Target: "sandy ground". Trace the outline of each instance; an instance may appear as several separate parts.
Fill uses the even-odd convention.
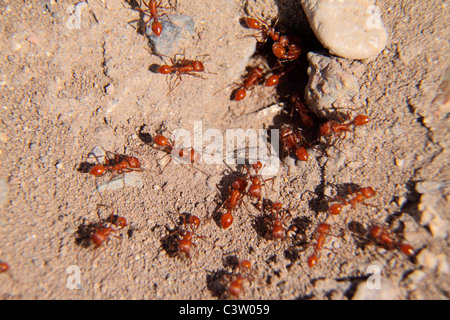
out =
[[[0,177],[5,185],[1,192],[6,195],[0,209],[0,260],[10,264],[10,271],[0,274],[0,298],[5,299],[223,299],[228,285],[226,277],[238,259],[249,259],[253,264],[255,279],[244,284],[243,299],[352,299],[358,287],[372,275],[367,268],[375,263],[381,268],[382,288],[374,297],[392,297],[396,299],[449,299],[448,271],[424,266],[396,250],[382,250],[366,240],[356,229],[390,222],[418,252],[426,251],[449,258],[448,240],[436,237],[422,224],[416,183],[423,181],[448,181],[447,118],[432,107],[448,63],[448,8],[443,1],[377,1],[390,38],[387,48],[374,61],[362,63],[360,101],[349,107],[359,114],[369,114],[371,121],[332,147],[311,149],[309,162],[296,162],[290,156],[286,156],[272,188],[267,188],[265,196],[291,209],[284,226],[297,226],[297,232],[284,241],[271,241],[263,232],[265,221],[251,203],[239,210],[231,227],[226,230],[219,228],[220,206],[233,176],[227,166],[202,164],[201,168],[207,175],[188,165],[170,163],[162,174],[157,160],[165,154],[151,149],[147,138],[162,128],[167,132],[182,128],[192,131],[195,121],[201,121],[203,130],[214,128],[223,132],[230,128],[279,128],[281,123],[299,123],[298,116],[260,111],[280,101],[276,90],[258,86],[245,100],[237,102],[230,99],[234,83],[240,83],[247,63],[245,56],[255,48],[255,38],[238,21],[246,12],[268,21],[277,17],[281,29],[307,36],[311,34],[298,1],[280,0],[242,3],[238,0],[182,1],[168,15],[190,15],[195,23],[195,32],[181,45],[179,52],[192,59],[202,54],[206,72],[203,79],[187,75],[169,95],[169,79],[148,69],[163,61],[151,52],[147,38],[135,29],[140,15],[127,2],[110,0],[90,1],[82,12],[80,29],[69,28],[70,8],[74,1],[22,1],[0,0],[0,100],[1,104]],[[145,169],[139,174],[143,185],[98,193],[96,185],[109,181],[110,174],[97,178],[78,170],[96,145],[111,152],[137,156]],[[313,231],[326,217],[327,194],[346,184],[374,187],[378,195],[367,202],[374,206],[358,205],[331,220],[333,228],[315,268],[310,269],[305,262],[314,248]],[[97,210],[98,204],[112,206],[115,213],[126,218],[129,225],[98,249],[79,246],[75,240],[80,226],[108,218],[112,210],[103,207]],[[192,214],[204,219],[197,232],[191,260],[170,256],[164,237],[181,225],[178,212]],[[307,82],[307,74],[297,72],[298,89]],[[80,287],[71,285],[79,270]],[[448,201],[441,204],[447,211],[443,219],[448,221]]]

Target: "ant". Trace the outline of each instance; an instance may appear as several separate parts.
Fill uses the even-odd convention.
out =
[[[270,37],[273,41],[278,41],[280,38],[280,34],[274,30],[276,29],[272,27],[270,27],[264,22],[259,19],[253,18],[244,18],[243,20],[247,26],[249,28],[255,30],[261,31],[262,35],[264,41]]]
[[[280,139],[283,145],[284,150],[289,153],[293,151],[298,159],[302,161],[307,161],[309,156],[308,152],[305,147],[306,142],[300,131],[289,128],[285,128],[281,130]]]
[[[326,237],[330,232],[331,227],[329,224],[325,223],[321,223],[316,229],[314,236],[316,240],[316,242],[314,246],[314,253],[307,258],[307,263],[310,268],[312,268],[317,265],[320,254],[321,249],[322,249],[326,239]]]
[[[99,223],[95,223],[87,225],[82,225],[78,228],[77,235],[76,243],[85,247],[88,247],[91,241],[97,249],[106,241],[107,241],[113,232],[117,232],[121,230],[127,226],[127,222],[125,218],[111,214],[109,219],[104,220]],[[106,222],[119,228],[117,229],[106,226],[105,222]]]
[[[287,214],[286,216],[287,211],[282,208],[282,204],[280,202],[276,202],[271,205],[270,210],[270,218],[265,218],[268,222],[270,228],[270,232],[269,237],[273,239],[277,239],[286,240],[286,231],[282,223],[286,220]]]
[[[122,156],[118,154],[114,156],[114,160],[106,158],[105,164],[97,164],[92,167],[89,172],[92,175],[99,177],[104,175],[109,172],[120,174],[126,173],[134,171],[142,171],[141,166],[139,161],[136,157],[130,156]],[[113,154],[108,152],[106,153]]]
[[[186,220],[186,215],[182,215],[183,219],[183,224],[184,228],[173,232],[163,238],[162,241],[175,234],[182,237],[180,240],[179,236],[176,240],[177,246],[176,252],[180,258],[185,257],[191,260],[191,247],[196,245],[192,241],[194,236],[197,238],[204,238],[204,236],[199,236],[195,234],[200,224],[200,219],[196,216],[192,215]],[[187,225],[192,226],[189,231]]]
[[[291,102],[294,106],[294,108],[299,114],[301,118],[303,125],[309,128],[313,128],[315,125],[314,121],[311,116],[308,115],[309,111],[305,105],[302,101],[302,100],[300,96],[301,95],[295,94],[291,96]]]
[[[223,204],[223,206],[226,210],[226,212],[222,215],[221,220],[221,225],[223,229],[226,229],[232,225],[233,219],[232,213],[235,209],[241,205],[243,197],[244,197],[245,193],[241,192],[237,187],[236,189],[234,185],[233,187],[230,187],[230,192],[228,197]]]
[[[238,298],[244,291],[243,286],[245,281],[253,281],[254,277],[253,273],[254,271],[252,268],[251,262],[248,260],[243,260],[239,262],[238,269],[240,270],[234,275],[228,276],[230,275],[224,275],[230,282],[227,293],[234,298]]]
[[[339,215],[345,205],[349,205],[350,203],[352,209],[357,203],[361,203],[367,206],[373,206],[364,202],[364,201],[375,196],[377,192],[371,187],[363,187],[359,188],[355,191],[353,191],[349,188],[348,196],[356,195],[349,200],[339,197],[338,196],[339,202],[333,204],[329,207],[328,212],[332,215]]]
[[[369,116],[363,115],[358,115],[352,120],[347,123],[341,123],[331,120],[324,123],[320,125],[319,130],[319,135],[322,136],[338,135],[340,138],[343,132],[345,138],[347,132],[350,131],[350,126],[361,126],[367,124],[370,120]],[[339,117],[342,121],[344,120]]]
[[[415,252],[412,246],[408,244],[401,241],[398,241],[392,237],[384,227],[378,226],[374,226],[369,229],[369,234],[372,239],[374,239],[376,243],[388,249],[396,248],[406,255],[410,257],[414,256]]]
[[[260,67],[257,67],[250,69],[242,84],[239,88],[234,94],[234,99],[235,101],[239,101],[243,100],[246,96],[246,91],[252,90],[254,86],[258,84],[261,80],[263,76],[263,71]]]
[[[155,0],[149,0],[147,4],[144,0],[142,0],[142,2],[147,8],[148,9],[137,8],[138,11],[149,15],[150,17],[148,21],[146,21],[144,25],[146,25],[149,21],[153,19],[152,26],[152,28],[151,26],[153,32],[156,36],[160,36],[162,32],[163,28],[162,24],[161,23],[158,19],[163,16],[167,16],[167,14],[165,13],[161,14],[157,12],[158,8],[161,8],[161,4],[162,0],[158,2]]]
[[[157,145],[156,149],[166,152],[166,155],[174,154],[183,159],[191,163],[191,165],[195,164],[199,164],[201,161],[201,154],[192,148],[181,148],[175,147],[175,141],[170,140],[162,135],[155,135],[153,138],[153,142]],[[164,167],[161,172],[162,173],[170,162],[172,161],[172,157]]]
[[[9,264],[8,264],[5,262],[0,262],[0,273],[7,272],[10,268]]]
[[[156,72],[162,74],[175,74],[176,78],[168,94],[172,92],[180,83],[182,80],[181,76],[184,74],[191,75],[196,77],[203,78],[198,72],[204,72],[205,70],[204,65],[201,61],[197,60],[187,60],[184,56],[181,60],[177,60],[170,57],[171,65],[166,64],[162,65],[157,68]]]
[[[258,209],[262,209],[261,194],[261,186],[265,186],[267,181],[274,180],[274,178],[263,180],[262,179],[260,172],[264,165],[258,160],[257,162],[251,165],[251,166],[255,173],[254,175],[251,174],[248,166],[244,164],[244,168],[247,172],[246,176],[241,179],[243,179],[251,182],[250,186],[245,194],[250,198],[255,198],[257,201],[256,206]]]
[[[298,59],[299,56],[301,52],[297,39],[294,39],[294,41],[291,41],[288,37],[283,35],[284,36],[280,36],[278,40],[272,45],[272,51],[277,58],[283,60],[290,60],[290,61]]]

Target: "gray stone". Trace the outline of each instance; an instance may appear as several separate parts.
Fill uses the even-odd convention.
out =
[[[381,18],[379,7],[374,5],[374,0],[301,0],[302,6],[305,12],[311,27],[319,41],[333,54],[346,58],[359,60],[375,58],[386,46],[388,37]]]
[[[338,59],[331,58],[318,53],[310,52],[306,55],[310,65],[308,69],[309,80],[305,92],[305,98],[311,111],[320,117],[333,118],[338,110],[341,113],[346,113],[350,104],[352,99],[358,94],[360,86],[357,75],[364,71],[364,65],[360,64],[352,65],[347,65]]]
[[[163,28],[160,36],[156,36],[151,29],[152,20],[148,23],[146,31],[151,46],[154,54],[168,56],[172,57],[175,53],[180,53],[181,45],[183,40],[188,40],[194,33],[195,24],[192,18],[186,15],[171,15],[170,19],[165,16],[159,19]]]

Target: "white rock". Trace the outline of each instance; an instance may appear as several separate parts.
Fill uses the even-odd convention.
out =
[[[425,267],[429,269],[434,269],[438,266],[438,261],[437,256],[428,250],[424,249],[417,256],[417,265]]]
[[[375,58],[386,46],[388,37],[382,21],[379,7],[375,5],[373,0],[301,0],[302,6],[305,12],[311,27],[319,41],[333,54],[346,58],[359,60]]]
[[[450,227],[449,221],[444,218],[447,214],[443,211],[448,207],[448,201],[446,201],[442,194],[442,191],[432,189],[435,191],[426,191],[431,193],[426,193],[422,194],[418,208],[422,213],[420,223],[425,226],[426,225],[428,226],[433,236],[440,239],[446,239],[448,235]],[[419,190],[425,191],[418,186],[415,188],[420,192]]]
[[[393,300],[399,297],[400,293],[399,289],[387,280],[385,279],[381,279],[381,283],[379,288],[371,288],[365,280],[358,285],[352,300]]]
[[[420,270],[415,270],[406,277],[403,281],[403,282],[410,290],[414,290],[417,288],[417,284],[423,280],[426,276],[426,274],[424,271]]]

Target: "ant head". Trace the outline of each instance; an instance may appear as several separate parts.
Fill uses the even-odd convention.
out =
[[[295,150],[295,153],[298,159],[302,161],[307,161],[308,159],[308,152],[304,147],[300,147]]]
[[[257,19],[253,18],[241,18],[240,21],[241,25],[242,25],[245,27],[256,30],[261,30],[265,29],[266,25],[265,27],[262,22]]]
[[[248,260],[243,260],[239,263],[239,267],[242,272],[246,272],[250,271],[251,267],[251,262]]]
[[[320,125],[319,132],[320,136],[326,136],[330,134],[331,134],[331,130],[332,122],[330,121],[328,121]]]
[[[275,202],[277,203],[273,203],[272,208],[277,211],[281,210],[282,208],[282,204],[279,202]]]
[[[352,122],[353,122],[354,125],[358,126],[363,125],[369,122],[370,120],[370,118],[368,116],[364,115],[359,115],[355,117]]]
[[[365,198],[370,198],[376,195],[376,191],[371,187],[364,187],[360,189],[360,191]]]

